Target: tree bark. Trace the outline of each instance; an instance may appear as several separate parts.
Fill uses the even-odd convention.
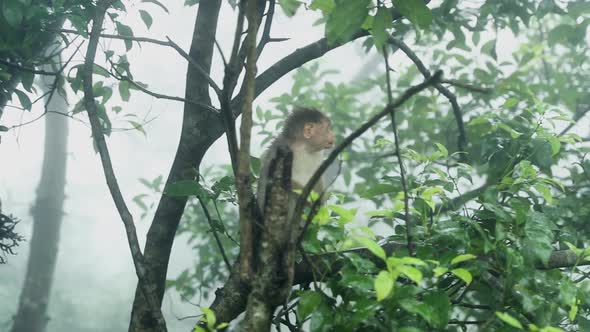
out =
[[[30,332],[40,332],[45,331],[49,318],[47,313],[58,251],[60,229],[62,221],[63,213],[67,152],[68,117],[53,113],[46,113],[45,118],[45,140],[44,155],[41,178],[37,192],[37,199],[32,209],[33,221],[33,230],[26,275],[12,329],[13,332],[25,331]],[[56,92],[52,97],[48,105],[48,110],[67,111],[67,102],[65,97]],[[47,90],[51,88],[52,82],[45,82],[42,86],[42,90]]]
[[[223,128],[220,118],[211,111],[200,108],[193,104],[185,103],[182,128],[179,144],[173,164],[169,174],[165,188],[178,181],[198,179],[195,170],[199,165],[206,151],[223,132]],[[169,259],[176,231],[187,201],[187,197],[173,197],[163,194],[147,236],[144,254],[150,278],[156,285],[156,292],[160,305],[164,294],[166,277]],[[189,55],[206,73],[210,73],[218,17],[221,4],[221,0],[204,0],[199,3],[197,16]],[[157,327],[148,306],[139,288],[137,288],[132,311],[129,331],[157,331]],[[186,99],[193,100],[210,105],[209,83],[195,67],[189,65],[187,70],[185,94]]]

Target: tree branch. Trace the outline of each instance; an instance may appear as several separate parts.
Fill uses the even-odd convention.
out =
[[[114,1],[110,0],[108,1],[99,1],[97,5],[97,10],[93,21],[82,74],[83,79],[84,101],[91,125],[92,129],[92,133],[99,153],[108,186],[120,216],[124,224],[130,249],[141,289],[150,306],[152,315],[156,319],[158,326],[161,331],[167,331],[166,323],[160,309],[159,301],[157,301],[154,291],[153,283],[149,282],[147,272],[147,268],[139,244],[132,216],[127,207],[117,182],[102,129],[95,100],[93,89],[92,76],[95,57],[99,40],[99,32],[102,28],[104,18],[106,11]]]
[[[441,84],[448,84],[474,92],[485,94],[488,94],[493,92],[493,88],[488,88],[477,86],[476,85],[467,83],[452,79],[443,79],[442,81],[441,79]]]
[[[458,136],[458,151],[465,151],[466,137],[463,120],[462,112],[457,100],[456,96],[439,82],[440,83],[435,84],[435,88],[448,99],[451,104],[459,133]],[[425,67],[423,63],[413,51],[402,41],[392,37],[388,40],[394,45],[401,49],[412,61],[425,78],[429,78],[431,75],[429,70]]]
[[[404,208],[406,231],[407,247],[410,256],[415,256],[415,248],[413,247],[412,232],[412,227],[409,216],[409,194],[406,181],[405,170],[401,154],[398,133],[396,118],[396,109],[392,108],[390,113],[392,129],[394,137],[395,153],[400,169],[400,175],[402,187],[404,195]],[[393,104],[393,99],[392,95],[390,73],[391,68],[389,64],[386,47],[383,47],[383,53],[386,70],[387,95],[389,104]]]
[[[194,105],[212,112],[218,114],[220,111],[209,104],[192,100],[189,100],[185,98],[174,96],[166,95],[151,91],[135,81],[131,79],[117,70],[111,61],[111,68],[116,72],[113,73],[105,68],[102,68],[114,78],[120,81],[124,81],[129,82],[132,86],[148,95],[152,96],[159,99],[173,100]]]
[[[256,65],[257,57],[256,38],[260,22],[257,17],[257,5],[256,0],[250,0],[246,3],[247,9],[248,33],[245,42],[245,46],[247,54],[246,69],[243,85],[247,88],[244,101],[242,105],[242,114],[240,130],[240,148],[238,158],[238,172],[236,181],[238,193],[240,217],[239,219],[240,227],[240,265],[241,269],[240,273],[243,279],[248,280],[252,269],[252,259],[254,254],[253,219],[252,207],[255,202],[251,187],[250,158],[250,152],[252,121],[252,111],[254,96],[254,87],[257,69]],[[226,115],[231,116],[231,112],[229,109]]]

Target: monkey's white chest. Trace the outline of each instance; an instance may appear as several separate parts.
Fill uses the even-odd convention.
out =
[[[292,170],[292,182],[295,182],[302,186],[305,186],[309,180],[322,163],[323,159],[323,155],[322,151],[315,152],[311,153],[304,151],[299,152],[301,153],[295,153],[294,156]]]

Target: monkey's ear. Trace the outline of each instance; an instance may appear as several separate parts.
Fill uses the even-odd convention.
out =
[[[304,125],[303,132],[304,138],[308,139],[312,137],[313,135],[313,123],[307,123]]]

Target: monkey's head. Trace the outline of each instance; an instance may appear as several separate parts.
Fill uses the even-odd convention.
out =
[[[331,128],[331,121],[326,115],[318,110],[311,108],[298,108],[289,115],[285,121],[284,128],[282,134],[287,140],[290,143],[300,142],[306,145],[310,150],[315,151],[332,148],[335,142],[335,136]]]

